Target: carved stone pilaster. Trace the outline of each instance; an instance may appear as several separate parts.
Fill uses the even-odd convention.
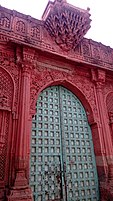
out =
[[[112,102],[113,98],[113,92],[111,92],[107,94],[106,100],[107,112],[108,112],[109,124],[111,131],[112,143],[113,141],[113,100]]]
[[[111,139],[110,131],[107,118],[107,110],[104,99],[103,90],[105,83],[105,71],[99,70],[98,69],[97,79],[95,83],[96,83],[96,89],[97,99],[99,107],[100,118],[100,122],[102,125],[102,131],[103,129],[102,134],[104,139],[106,154],[107,155],[109,156],[112,155],[113,151],[112,144],[111,145],[111,141],[110,137]]]
[[[29,115],[30,101],[30,69],[28,65],[22,65],[22,69],[21,88],[21,96],[20,100],[21,100],[20,104],[19,113],[18,128],[17,137],[18,141],[17,141],[15,166],[16,176],[14,184],[14,187],[11,188],[10,194],[8,197],[8,201],[14,201],[12,200],[23,201],[21,200],[31,201],[33,200],[32,196],[31,189],[28,184],[27,176],[26,175],[28,160],[29,160],[28,157],[27,143],[28,145],[27,136],[27,131]]]
[[[99,114],[99,121],[101,126],[100,127],[100,135],[102,140],[102,144],[104,148],[106,157],[106,164],[108,168],[107,183],[107,185],[102,183],[101,190],[101,194],[102,200],[112,200],[113,198],[113,162],[113,158],[112,153],[113,155],[113,149],[111,135],[109,124],[107,116],[107,108],[104,100],[104,96],[103,91],[105,84],[105,71],[101,70],[95,71],[92,70],[92,80],[94,81],[96,90],[97,102]],[[111,116],[111,122],[112,120],[112,114]]]

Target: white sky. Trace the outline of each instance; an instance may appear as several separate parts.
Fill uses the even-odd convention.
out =
[[[90,7],[91,18],[92,20],[90,29],[86,35],[86,37],[102,43],[113,48],[113,0],[67,0],[67,2],[78,7],[80,7],[86,9],[88,8],[86,7]],[[42,14],[48,2],[48,0],[0,0],[0,5],[10,9],[13,9],[25,14],[30,15],[35,18],[40,19],[41,19]]]

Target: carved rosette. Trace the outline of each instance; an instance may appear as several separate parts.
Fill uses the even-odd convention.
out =
[[[61,48],[65,51],[68,51],[75,48],[80,42],[83,38],[85,34],[86,34],[90,27],[90,21],[91,23],[90,16],[88,10],[78,9],[80,8],[73,7],[65,2],[61,1],[61,2],[57,0],[57,1],[53,2],[55,3],[49,2],[48,6],[49,8],[50,4],[52,5],[50,9],[48,8],[45,10],[49,9],[49,14],[45,14],[46,16],[47,17],[43,16],[43,18],[45,21],[45,27],[49,33],[50,35],[60,47]]]

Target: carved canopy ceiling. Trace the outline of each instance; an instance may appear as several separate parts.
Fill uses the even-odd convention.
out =
[[[49,2],[46,8],[42,17],[42,18],[44,21],[45,28],[46,28],[50,35],[55,41],[63,50],[68,51],[72,49],[75,49],[89,29],[91,20],[90,18],[89,9],[86,10],[75,7],[67,3],[66,0],[56,0],[53,2],[49,1]]]

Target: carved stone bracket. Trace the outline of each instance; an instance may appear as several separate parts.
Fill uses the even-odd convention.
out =
[[[56,0],[55,2],[49,2],[47,7],[44,13],[43,18],[45,21],[45,27],[49,33],[50,35],[60,47],[61,48],[65,51],[68,51],[75,48],[80,42],[83,38],[85,34],[86,34],[90,27],[90,21],[91,23],[90,16],[88,10],[78,9],[80,8],[70,6],[69,4],[64,1],[60,1]]]
[[[92,81],[95,83],[96,87],[98,90],[102,90],[103,87],[105,83],[106,74],[105,71],[101,70],[100,69],[95,71],[93,68],[91,71],[92,79]]]

